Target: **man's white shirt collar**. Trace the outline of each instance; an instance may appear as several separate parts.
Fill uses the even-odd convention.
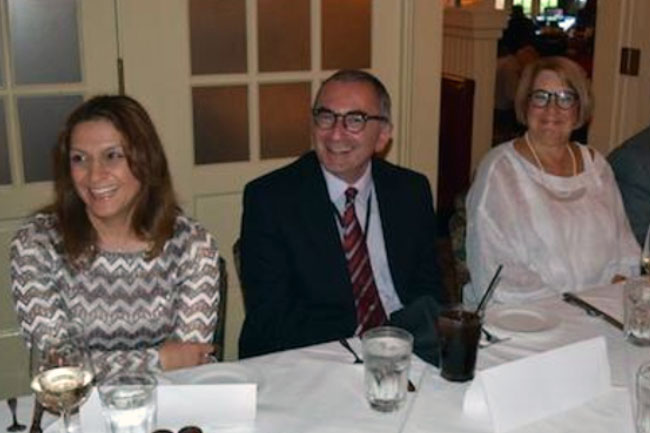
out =
[[[365,202],[369,196],[372,186],[372,181],[371,168],[372,162],[369,162],[364,173],[355,183],[351,185],[331,173],[321,164],[321,168],[323,172],[331,202],[333,203],[339,208],[345,204],[345,191],[350,187],[356,188],[358,192],[357,196],[357,200]]]

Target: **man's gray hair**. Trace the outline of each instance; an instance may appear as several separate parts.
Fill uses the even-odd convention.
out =
[[[317,93],[314,104],[316,105],[320,98],[322,90],[328,82],[360,82],[370,84],[374,90],[380,103],[380,114],[386,117],[390,123],[391,117],[391,98],[383,83],[374,75],[366,71],[351,69],[346,69],[338,71],[326,79],[321,85]],[[315,106],[312,108],[319,108]]]

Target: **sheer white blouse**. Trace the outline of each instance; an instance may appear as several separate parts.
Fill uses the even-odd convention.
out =
[[[640,271],[640,249],[631,231],[613,173],[605,159],[595,150],[592,156],[587,146],[579,145],[584,167],[582,172],[572,177],[563,177],[547,174],[521,156],[514,148],[514,140],[491,149],[481,163],[467,198],[467,259],[472,281],[464,288],[464,303],[469,306],[477,304],[499,264],[504,264],[499,284],[492,300],[499,303],[516,304],[568,291],[575,291],[598,284],[609,283],[614,275],[634,276]]]

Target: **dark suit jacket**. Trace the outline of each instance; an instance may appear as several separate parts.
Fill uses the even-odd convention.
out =
[[[623,200],[626,213],[636,238],[640,245],[643,246],[647,230],[650,223],[650,127],[629,139],[611,153],[608,158],[614,172]]]
[[[290,165],[252,181],[245,187],[241,239],[241,267],[246,316],[239,342],[239,356],[245,357],[352,336],[356,326],[356,313],[351,283],[325,180],[313,150]],[[440,280],[435,251],[435,218],[429,184],[424,176],[375,158],[372,167],[374,186],[379,206],[388,262],[396,291],[405,306],[424,295],[431,295],[444,304],[447,300]]]

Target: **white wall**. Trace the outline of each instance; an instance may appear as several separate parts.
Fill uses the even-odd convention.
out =
[[[646,0],[620,0],[616,1],[602,1],[598,3],[593,81],[593,89],[595,100],[595,108],[589,135],[589,143],[605,154],[620,145],[623,141],[650,124],[650,40],[647,24],[650,20],[650,3]],[[622,46],[641,49],[639,76],[633,77],[619,74],[620,54]]]

